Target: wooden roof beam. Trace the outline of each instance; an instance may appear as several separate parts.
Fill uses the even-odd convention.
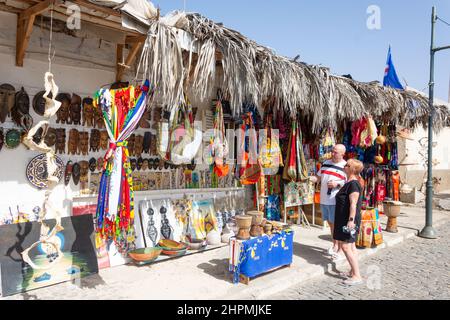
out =
[[[45,0],[31,7],[20,12],[18,16],[17,22],[16,45],[16,66],[23,67],[23,61],[32,31],[35,18],[38,15],[49,9],[49,8],[53,3],[56,7],[62,3],[60,0]]]
[[[140,41],[142,42],[135,42],[133,43],[124,64],[121,60],[122,58],[123,49],[123,45],[118,44],[120,45],[117,46],[116,65],[116,81],[121,81],[121,79],[125,70],[125,68],[130,68],[130,66],[133,62],[135,59],[137,54],[142,47],[144,43],[144,41]]]

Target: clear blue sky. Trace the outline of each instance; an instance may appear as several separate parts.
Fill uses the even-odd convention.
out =
[[[329,67],[334,74],[351,74],[355,80],[366,81],[378,80],[382,82],[388,46],[392,46],[393,61],[402,84],[406,80],[409,86],[428,93],[429,71],[429,55],[431,28],[431,7],[435,5],[439,16],[450,23],[450,0],[276,0],[225,0],[186,0],[186,12],[198,12],[207,17],[239,32],[261,44],[274,49],[278,54],[290,57],[300,54],[300,60],[310,64],[319,64]],[[450,69],[450,50],[437,52],[435,66],[435,97],[448,101]],[[378,5],[381,11],[381,30],[369,30],[365,24],[370,15],[366,12],[369,5]],[[173,10],[183,10],[184,0],[153,0],[152,2],[160,7],[163,14]],[[438,21],[436,31],[436,45],[450,45],[450,27]]]

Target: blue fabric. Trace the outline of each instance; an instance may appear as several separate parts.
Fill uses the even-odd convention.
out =
[[[278,195],[270,195],[267,200],[266,211],[266,219],[272,221],[280,221],[281,219],[280,204],[280,199]]]
[[[395,69],[392,59],[391,52],[391,47],[389,46],[387,61],[384,75],[383,84],[385,86],[394,87],[392,88],[400,89],[404,89],[401,83],[400,82]]]
[[[260,237],[247,240],[243,242],[240,261],[238,266],[235,271],[234,278],[234,282],[237,283],[239,278],[239,273],[248,277],[254,277],[278,267],[288,265],[292,263],[293,255],[293,231],[281,231],[283,232],[273,234],[269,236],[265,235]]]

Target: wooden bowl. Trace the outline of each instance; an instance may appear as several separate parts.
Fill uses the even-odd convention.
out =
[[[193,240],[190,242],[186,242],[185,244],[188,248],[190,250],[200,250],[206,247],[207,245],[206,241],[201,239],[196,239],[198,240]]]
[[[134,261],[141,262],[149,262],[157,259],[160,254],[161,254],[162,250],[161,248],[157,247],[152,247],[148,248],[145,248],[134,250],[128,253],[128,254]]]
[[[165,239],[163,239],[158,242],[158,246],[159,246],[164,250],[171,251],[175,251],[184,250],[187,248],[186,244],[181,243],[173,240]]]
[[[187,248],[186,248],[182,250],[162,250],[162,254],[165,255],[174,257],[178,256],[182,256],[182,255],[186,254]]]

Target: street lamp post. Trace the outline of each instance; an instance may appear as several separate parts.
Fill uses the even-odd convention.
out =
[[[431,49],[430,50],[430,71],[429,94],[429,106],[430,110],[428,126],[428,176],[426,186],[426,224],[422,231],[419,234],[420,237],[431,239],[436,239],[437,235],[435,230],[432,225],[433,188],[432,159],[433,137],[433,120],[435,111],[434,110],[434,61],[435,53],[442,50],[450,49],[450,46],[440,47],[434,47],[435,25],[437,18],[436,9],[433,5],[432,12]]]

